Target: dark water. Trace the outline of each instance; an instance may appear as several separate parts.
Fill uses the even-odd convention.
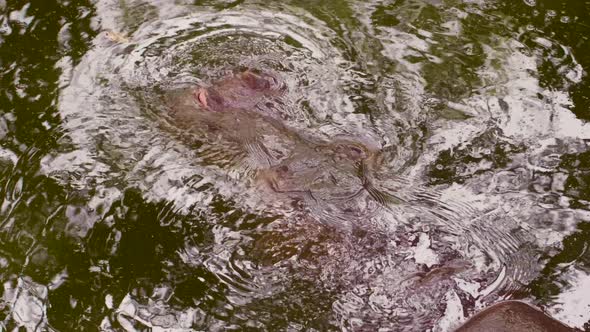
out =
[[[590,3],[582,1],[322,1],[22,1],[0,0],[0,330],[111,331],[275,330],[282,331],[450,331],[477,310],[503,299],[520,299],[536,305],[573,327],[589,330],[590,245],[590,84],[586,74],[590,68]],[[190,130],[182,130],[170,116],[186,99],[185,89],[209,85],[245,68],[274,73],[285,87],[285,93],[252,111],[203,118]],[[237,120],[249,126],[231,126]]]

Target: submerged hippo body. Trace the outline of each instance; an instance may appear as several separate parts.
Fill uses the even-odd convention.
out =
[[[342,241],[340,232],[326,231],[326,226],[338,225],[350,219],[356,219],[366,223],[368,219],[363,213],[363,201],[373,200],[383,205],[395,198],[373,187],[374,177],[382,168],[380,147],[355,137],[321,138],[311,133],[295,129],[285,122],[278,112],[273,112],[272,106],[285,96],[285,88],[280,79],[271,74],[245,71],[224,78],[208,86],[202,86],[181,91],[172,97],[169,112],[171,123],[199,141],[200,157],[209,162],[205,156],[209,150],[221,158],[210,162],[224,169],[236,164],[229,159],[247,160],[248,169],[255,171],[256,184],[265,184],[263,189],[271,191],[271,195],[263,195],[270,201],[286,197],[305,202],[306,218],[293,222],[282,224],[253,236],[250,260],[264,267],[274,268],[282,262],[296,262],[299,269],[311,266],[312,276],[317,276],[314,271],[339,271],[336,265],[349,266],[356,257],[350,253],[365,253],[368,247],[360,240]],[[457,330],[461,332],[499,331],[572,331],[568,327],[521,302],[510,301],[491,307],[476,315]],[[408,263],[407,276],[400,272],[400,289],[405,289],[398,303],[404,303],[409,298],[420,304],[422,300],[446,294],[446,289],[452,285],[452,276],[469,270],[472,265],[462,260],[454,260],[426,272],[412,272],[412,265]],[[349,287],[347,277],[354,283],[366,275],[351,274],[342,277],[342,283]],[[379,255],[381,248],[388,248],[389,239],[383,239],[383,246],[375,246],[374,255]],[[396,297],[385,288],[378,295]],[[306,222],[310,219],[321,223]]]
[[[170,115],[175,126],[189,132],[198,140],[204,143],[219,154],[233,154],[226,159],[235,158],[246,161],[249,169],[254,169],[259,183],[263,183],[274,192],[291,196],[303,197],[313,202],[326,201],[336,204],[351,199],[370,186],[369,173],[379,160],[378,148],[349,137],[326,140],[311,133],[294,129],[284,122],[279,112],[273,109],[271,105],[280,104],[286,88],[277,77],[267,73],[256,73],[252,71],[244,71],[222,79],[206,87],[198,87],[181,93],[170,109]],[[370,189],[369,194],[376,192]]]
[[[482,311],[474,316],[459,328],[455,332],[573,332],[577,331],[548,316],[542,312],[522,302],[516,301],[506,301],[494,305]]]

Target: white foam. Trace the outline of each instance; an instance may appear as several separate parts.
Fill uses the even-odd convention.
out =
[[[576,269],[572,267],[566,274],[561,276],[561,279],[567,280],[569,285],[554,300],[548,311],[552,316],[569,325],[576,328],[584,329],[584,324],[590,320],[590,275],[582,271]]]
[[[47,323],[47,302],[48,290],[46,286],[33,282],[28,276],[17,278],[17,283],[15,288],[8,280],[4,285],[4,292],[2,301],[11,305],[12,310],[11,315],[15,323],[19,326],[23,327],[28,331],[36,331],[38,327]]]
[[[433,332],[449,332],[454,331],[465,318],[463,312],[463,306],[459,297],[454,290],[450,290],[445,296],[446,307],[445,312],[442,318],[440,318],[433,330]]]
[[[417,264],[424,264],[429,267],[439,263],[439,258],[435,251],[430,248],[431,240],[428,234],[424,233],[420,233],[419,238],[418,244],[416,246],[413,250],[414,255],[414,259]]]

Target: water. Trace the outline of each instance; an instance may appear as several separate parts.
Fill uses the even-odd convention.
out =
[[[162,331],[243,330],[451,331],[474,312],[503,299],[519,299],[535,304],[571,326],[588,330],[590,305],[584,293],[589,283],[589,138],[588,38],[590,23],[588,3],[577,1],[224,1],[99,1],[92,2],[0,1],[1,116],[0,121],[0,279],[0,330],[111,331],[156,330]],[[237,111],[200,113],[191,92],[196,86],[211,87],[246,70],[274,75],[281,91],[255,104],[237,100]]]

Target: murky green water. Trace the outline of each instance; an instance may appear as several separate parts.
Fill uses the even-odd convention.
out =
[[[272,331],[451,331],[477,310],[504,299],[520,299],[536,305],[573,327],[589,330],[590,242],[590,84],[586,74],[590,67],[590,3],[576,0],[564,1],[403,1],[142,1],[120,0],[76,1],[0,1],[0,330],[111,331],[267,330]],[[282,91],[255,104],[237,100],[228,112],[205,112],[191,93],[197,86],[219,90],[243,70],[273,74]]]

